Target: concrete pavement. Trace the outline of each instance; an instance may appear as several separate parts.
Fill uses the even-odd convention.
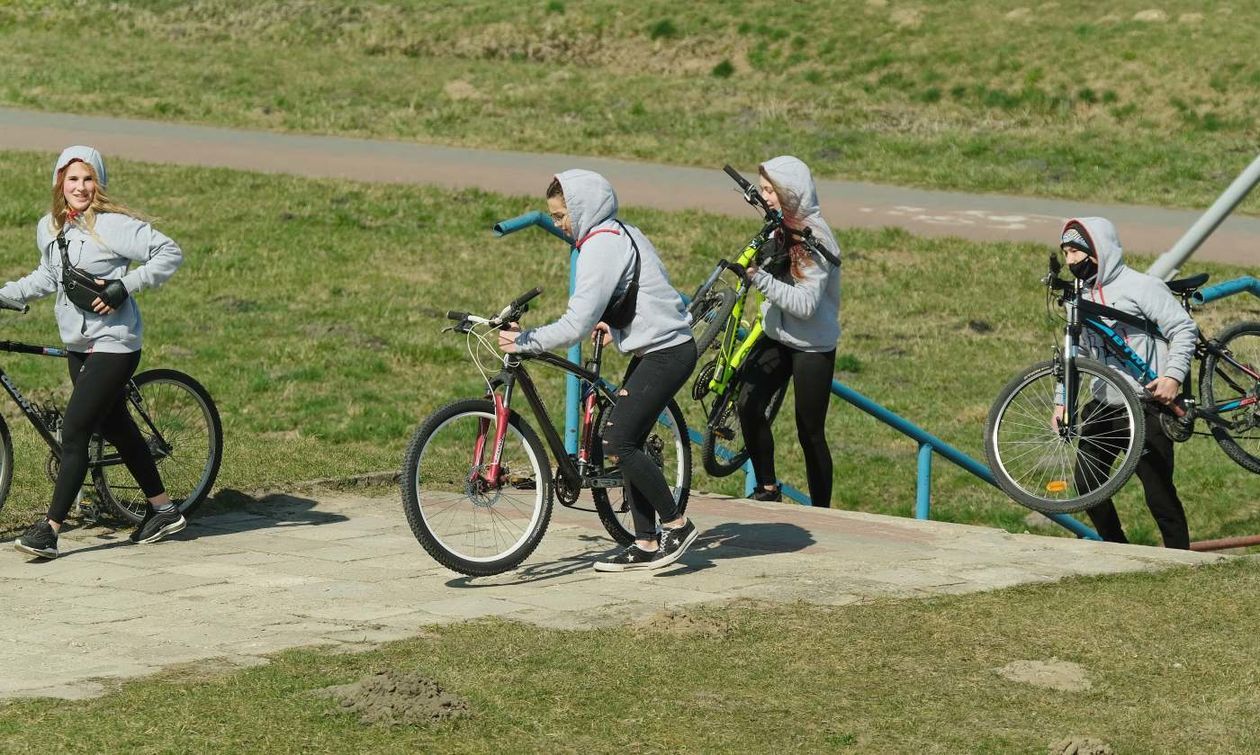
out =
[[[549,176],[565,168],[583,167],[599,171],[612,180],[622,204],[670,210],[695,209],[744,217],[752,216],[719,166],[703,169],[561,154],[538,154],[438,146],[404,142],[278,133],[72,114],[39,112],[0,107],[0,149],[43,150],[54,154],[69,144],[88,143],[110,155],[151,162],[227,167],[235,169],[376,182],[432,184],[452,188],[473,188],[539,199]],[[921,190],[856,182],[825,180],[817,182],[825,216],[837,227],[901,227],[922,236],[954,236],[981,241],[1033,241],[1049,245],[1056,239],[1065,218],[1098,215],[1113,219],[1128,252],[1166,252],[1202,212],[1036,198]],[[1197,259],[1260,266],[1260,217],[1232,216],[1225,221],[1196,254]],[[753,166],[738,166],[749,176]]]
[[[431,625],[492,615],[550,627],[581,628],[618,624],[686,605],[743,599],[840,605],[883,597],[917,597],[978,591],[1079,575],[1138,571],[1219,561],[1227,556],[1008,533],[994,529],[851,512],[715,498],[694,498],[688,508],[703,533],[678,566],[658,572],[602,574],[592,570],[592,559],[614,547],[593,513],[559,508],[539,549],[516,571],[493,578],[468,579],[435,564],[412,537],[397,499],[321,493],[311,497],[272,494],[233,510],[208,511],[171,539],[147,547],[129,544],[125,533],[87,527],[62,534],[60,559],[33,562],[11,548],[12,532],[0,548],[0,695],[78,698],[101,694],[109,681],[146,675],[180,662],[247,665],[265,662],[265,655],[290,647],[318,644],[360,645],[413,636]]]

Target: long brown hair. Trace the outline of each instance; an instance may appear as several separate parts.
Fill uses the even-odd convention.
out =
[[[79,222],[99,243],[100,239],[95,234],[96,216],[101,213],[117,213],[126,215],[151,223],[150,218],[110,198],[92,165],[85,161],[76,159],[68,163],[58,171],[57,180],[52,192],[51,219],[53,234],[59,233],[70,220],[70,208],[65,198],[63,189],[66,172],[70,165],[80,163],[86,167],[94,181],[95,188],[91,205],[81,214]]]
[[[800,243],[795,243],[789,238],[784,237],[783,241],[789,247],[790,269],[792,275],[795,280],[803,280],[805,276],[805,268],[815,264],[806,247]],[[774,179],[769,176],[763,167],[759,166],[758,171],[760,176],[770,184],[779,199],[781,211],[783,208],[783,199],[789,195]],[[788,213],[784,211],[785,225],[787,225]]]

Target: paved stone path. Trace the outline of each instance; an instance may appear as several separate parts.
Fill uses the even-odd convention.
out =
[[[265,662],[263,656],[285,648],[322,643],[359,645],[415,635],[429,625],[484,616],[499,616],[551,627],[579,628],[621,623],[689,604],[747,599],[840,605],[878,597],[910,597],[969,592],[1078,575],[1144,570],[1217,561],[1225,556],[1006,533],[993,529],[849,512],[713,498],[695,498],[688,508],[703,534],[678,566],[657,573],[599,574],[591,568],[592,559],[613,547],[594,514],[558,508],[541,547],[518,571],[492,578],[469,579],[436,565],[413,539],[396,499],[320,494],[318,500],[291,495],[269,496],[240,509],[192,518],[186,532],[152,546],[132,546],[123,534],[97,528],[63,534],[60,559],[30,562],[5,542],[0,547],[0,696],[86,697],[105,691],[101,681],[145,675],[173,664],[197,661],[246,665]]]
[[[751,218],[751,214],[719,167],[703,169],[558,154],[538,154],[436,146],[413,143],[287,134],[70,114],[27,111],[0,107],[0,149],[25,149],[55,152],[72,143],[88,143],[111,155],[152,162],[201,165],[376,182],[433,184],[455,188],[475,188],[536,198],[526,209],[536,209],[548,176],[565,168],[584,167],[599,171],[613,181],[623,205],[675,210],[696,209]],[[981,195],[902,188],[858,182],[824,180],[817,183],[826,217],[838,227],[901,227],[924,236],[955,236],[982,241],[1033,241],[1049,245],[1056,239],[1065,218],[1100,214],[1114,220],[1127,251],[1149,253],[1165,252],[1198,218],[1201,212],[996,195]],[[1236,216],[1228,218],[1196,254],[1198,259],[1260,265],[1260,218]],[[739,166],[750,176],[753,166]]]

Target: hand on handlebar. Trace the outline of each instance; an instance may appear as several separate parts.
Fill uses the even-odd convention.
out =
[[[601,321],[596,324],[591,334],[592,345],[602,336],[602,345],[606,346],[610,344],[612,339],[610,328],[606,323]]]
[[[502,327],[499,331],[499,348],[506,353],[517,353],[519,349],[516,343],[516,339],[521,331],[520,325],[516,322],[512,322]]]
[[[1179,394],[1181,385],[1179,381],[1170,377],[1159,377],[1145,386],[1150,392],[1155,401],[1166,406],[1171,406]]]

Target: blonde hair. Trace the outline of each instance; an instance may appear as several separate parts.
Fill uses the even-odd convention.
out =
[[[784,239],[785,243],[789,246],[790,267],[793,278],[797,280],[803,280],[805,275],[805,267],[815,264],[808,250],[803,244],[794,242],[790,239]],[[759,166],[758,174],[770,184],[779,200],[781,209],[785,197],[791,196],[765,171],[764,166]],[[787,213],[784,213],[786,226]]]
[[[103,243],[95,231],[96,215],[103,213],[116,213],[126,215],[147,222],[152,222],[151,218],[110,198],[91,164],[79,159],[71,161],[58,172],[57,180],[52,192],[51,219],[52,233],[57,234],[71,221],[69,216],[70,208],[65,198],[63,189],[66,171],[70,165],[80,163],[86,168],[96,184],[91,205],[79,216],[81,220],[75,220],[98,242]]]

